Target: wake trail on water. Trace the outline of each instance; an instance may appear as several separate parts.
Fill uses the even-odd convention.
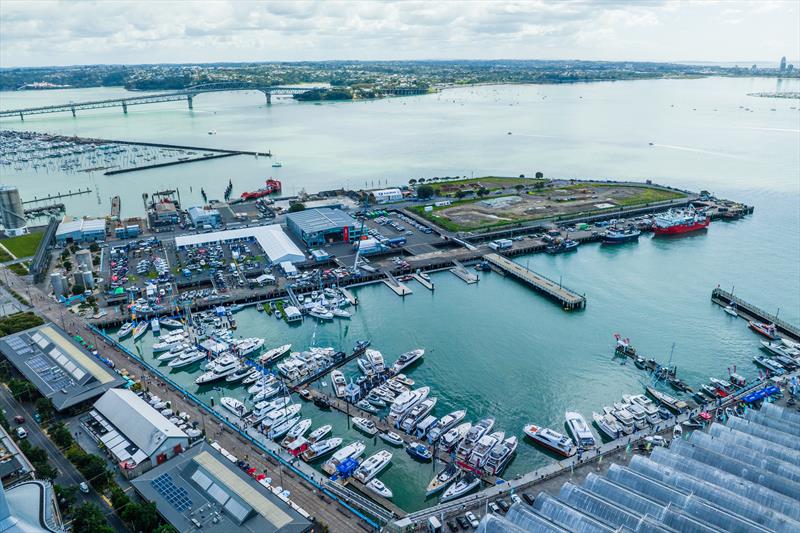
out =
[[[787,132],[788,133],[800,133],[800,129],[784,128],[779,128],[757,127],[751,128],[742,128],[745,129],[759,131]]]
[[[736,159],[742,159],[741,157],[733,154],[718,152],[696,148],[681,146],[671,145],[657,144],[653,144],[654,147],[666,148],[676,150],[685,151],[704,154],[727,158]]]

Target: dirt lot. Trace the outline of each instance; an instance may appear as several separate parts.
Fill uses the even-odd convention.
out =
[[[504,194],[461,200],[449,206],[437,207],[431,212],[425,212],[423,207],[413,208],[416,212],[443,227],[453,231],[462,231],[508,224],[562,215],[594,212],[626,206],[645,204],[683,197],[681,193],[645,186],[602,184],[579,184],[556,188],[548,188],[540,191],[532,190],[518,194]]]

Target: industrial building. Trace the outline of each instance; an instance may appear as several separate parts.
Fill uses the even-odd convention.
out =
[[[0,487],[0,530],[4,533],[62,533],[67,531],[58,507],[56,494],[53,486],[49,481],[39,480],[29,480],[15,485],[6,489]]]
[[[556,532],[571,531],[613,532],[620,531],[695,531],[702,532],[753,531],[779,532],[800,530],[800,413],[765,402],[760,410],[750,408],[743,417],[732,416],[723,424],[713,424],[708,431],[694,431],[688,439],[674,438],[668,447],[655,447],[650,456],[634,455],[628,466],[612,464],[605,475],[589,473],[581,486],[566,481],[557,495],[539,492],[531,507],[520,503],[513,506],[504,517],[489,513],[484,517],[476,531],[498,533],[528,531]]]
[[[306,261],[302,251],[289,237],[283,230],[280,225],[274,224],[273,225],[250,227],[197,234],[179,236],[175,238],[175,244],[177,249],[203,246],[212,243],[255,242],[261,247],[271,262],[276,263],[287,261],[294,263]]]
[[[55,237],[58,244],[79,243],[101,241],[105,240],[105,221],[102,219],[73,219],[65,217],[57,228]]]
[[[187,208],[187,213],[192,224],[196,228],[214,228],[220,226],[222,222],[221,213],[216,209],[208,209],[197,206]]]
[[[93,408],[81,421],[90,436],[102,446],[118,465],[124,476],[131,478],[139,475],[185,451],[189,446],[189,439],[186,433],[132,391],[125,389],[111,389],[98,399]]]
[[[0,220],[4,228],[5,234],[10,237],[22,235],[28,233],[27,223],[22,202],[17,187],[8,185],[0,185]]]
[[[288,229],[298,238],[309,247],[321,246],[327,243],[340,242],[350,242],[360,239],[367,230],[353,217],[341,210],[329,208],[320,208],[318,209],[308,209],[294,213],[290,213],[286,217]]]
[[[397,188],[390,188],[386,189],[371,191],[370,193],[374,198],[376,203],[381,204],[399,201],[403,200],[403,195],[401,190]]]
[[[235,463],[235,458],[216,449],[212,445],[202,443],[131,481],[140,497],[155,504],[162,517],[180,532],[199,530],[208,533],[228,533],[233,531],[257,533],[303,533],[312,530],[312,524],[305,512],[274,492],[265,479],[258,481],[239,468]]]
[[[125,383],[124,379],[104,364],[62,329],[52,323],[48,323],[0,339],[0,353],[29,381],[35,386],[42,395],[50,400],[57,411],[61,411],[95,398],[110,389],[118,387]]]

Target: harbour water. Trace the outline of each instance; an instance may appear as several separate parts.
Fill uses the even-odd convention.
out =
[[[693,387],[713,376],[724,377],[729,367],[751,378],[759,373],[751,360],[759,351],[759,338],[710,302],[710,292],[717,284],[766,309],[778,310],[782,319],[800,323],[800,114],[797,101],[747,97],[746,93],[777,89],[775,79],[707,79],[554,86],[467,87],[429,96],[356,103],[313,104],[277,103],[266,109],[260,95],[204,95],[195,100],[194,114],[177,103],[130,109],[127,117],[114,110],[26,118],[24,123],[3,120],[2,127],[97,137],[253,150],[271,149],[285,166],[274,170],[267,159],[234,158],[117,176],[19,174],[2,167],[2,182],[17,184],[23,197],[82,186],[100,186],[102,205],[93,196],[67,199],[69,214],[106,214],[111,193],[123,195],[123,216],[138,214],[142,193],[174,185],[180,187],[184,205],[204,187],[211,197],[220,197],[230,177],[236,192],[253,188],[271,174],[282,180],[288,192],[369,185],[437,175],[532,174],[538,170],[557,177],[644,179],[695,190],[703,189],[756,206],[754,214],[736,222],[714,222],[706,232],[666,240],[642,237],[639,242],[618,246],[584,245],[574,254],[519,257],[518,261],[587,295],[587,309],[570,314],[511,279],[483,272],[479,284],[467,285],[449,273],[434,274],[435,294],[410,281],[414,293],[402,300],[382,284],[354,289],[361,303],[352,320],[289,326],[250,308],[238,314],[237,336],[261,336],[269,347],[291,342],[297,350],[312,345],[351,349],[356,340],[368,338],[390,363],[402,352],[421,346],[427,350],[424,361],[407,374],[439,398],[434,415],[465,407],[470,421],[494,415],[499,429],[522,436],[522,425],[533,421],[562,430],[564,410],[575,409],[586,417],[625,394],[641,392],[645,373],[613,356],[613,333],[626,335],[641,352],[666,363],[673,342],[678,375]],[[395,502],[408,511],[426,506],[423,489],[433,475],[432,467],[414,462],[398,447],[391,465],[380,477],[395,493]],[[117,89],[0,93],[0,108],[11,108],[119,95]],[[335,435],[369,442],[336,413],[322,413],[309,403],[301,411],[318,425],[333,422]],[[523,441],[505,476],[523,473],[553,459]],[[196,368],[175,378],[193,391]],[[199,395],[218,398],[222,392],[204,388]],[[350,362],[344,373],[355,377],[358,367]],[[146,335],[142,352],[149,357],[150,334]],[[369,443],[366,454],[389,445]],[[781,90],[799,90],[784,81]]]

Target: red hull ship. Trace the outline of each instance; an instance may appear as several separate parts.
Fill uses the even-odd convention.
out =
[[[281,191],[281,182],[277,180],[272,179],[268,179],[265,186],[254,191],[242,193],[241,198],[247,200],[255,199],[263,197]]]
[[[670,211],[655,218],[655,222],[653,226],[653,230],[656,235],[671,235],[691,232],[707,228],[710,223],[710,218],[704,215],[698,214],[694,210],[680,211]]]

